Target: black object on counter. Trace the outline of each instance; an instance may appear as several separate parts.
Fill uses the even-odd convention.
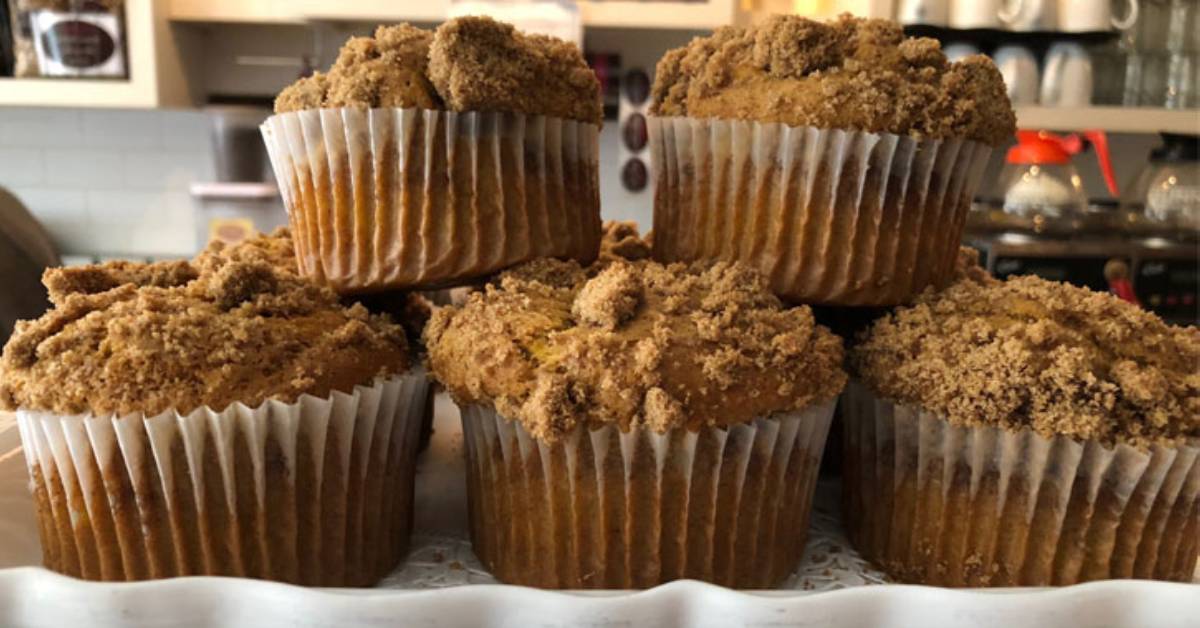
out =
[[[625,74],[623,88],[626,96],[630,103],[640,106],[646,101],[649,96],[651,87],[649,77],[644,70],[639,68],[631,70]]]
[[[61,259],[51,239],[43,227],[20,201],[6,190],[0,186],[0,286],[4,286],[0,293],[0,346],[4,343],[12,332],[17,321],[37,318],[50,306],[46,289],[40,280],[46,268],[61,265]]]
[[[1053,43],[1060,41],[1073,41],[1085,44],[1098,44],[1116,39],[1120,34],[1115,30],[1086,32],[1048,31],[1018,31],[995,29],[960,29],[942,26],[917,24],[904,25],[905,35],[911,37],[930,37],[941,41],[966,42],[972,43],[981,48],[990,48],[1007,44],[1019,44],[1039,50],[1043,50]]]
[[[1170,324],[1191,325],[1200,323],[1200,259],[1195,242],[1174,242],[1166,240],[1132,240],[1119,237],[1076,239],[1046,239],[995,237],[973,238],[968,244],[980,250],[982,266],[999,278],[1017,275],[1036,275],[1049,280],[1062,281],[1101,292],[1110,292],[1157,314]],[[1123,286],[1133,289],[1130,294]]]
[[[632,192],[640,192],[648,185],[648,170],[644,161],[637,157],[633,157],[626,162],[622,168],[621,173],[621,180],[625,188]]]
[[[12,35],[12,17],[8,3],[4,1],[0,1],[0,77],[12,77],[14,61],[14,43]]]
[[[648,130],[646,118],[642,113],[634,113],[627,118],[623,123],[621,131],[625,146],[632,152],[638,152],[645,148],[648,140]]]

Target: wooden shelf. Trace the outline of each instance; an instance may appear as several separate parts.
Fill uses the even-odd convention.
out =
[[[1200,110],[1179,110],[1155,108],[1099,107],[1076,108],[1027,107],[1017,107],[1018,128],[1068,131],[1073,130],[1099,129],[1111,132],[1142,133],[1168,132],[1200,134]]]
[[[711,29],[733,22],[736,8],[735,0],[713,0],[685,2],[622,0],[615,1],[579,0],[578,4],[585,27],[647,28],[672,29]],[[293,13],[307,20],[442,22],[448,13],[449,0],[432,0],[401,2],[393,0],[358,0],[354,2],[331,2],[327,0],[293,0],[288,5]],[[200,6],[203,0],[173,0],[177,3]],[[270,4],[273,0],[258,0],[250,5]],[[217,4],[234,3],[234,0],[220,0]]]
[[[130,1],[125,5],[128,79],[24,78],[0,78],[0,106],[40,106],[142,108],[189,106],[191,100],[179,55],[166,18],[166,0]]]
[[[598,1],[579,0],[578,4],[585,27],[684,29],[709,30],[732,23],[735,15],[735,2],[731,0],[709,0],[705,2],[692,2]]]
[[[290,4],[293,11],[304,19],[314,20],[378,22],[406,21],[419,22],[442,22],[447,15],[449,0],[406,0],[398,2],[394,0],[355,0],[351,2],[335,2],[327,0],[292,0]]]
[[[296,3],[285,0],[170,0],[168,8],[169,20],[180,22],[221,23],[273,24],[296,24],[303,23],[303,18],[296,8]]]

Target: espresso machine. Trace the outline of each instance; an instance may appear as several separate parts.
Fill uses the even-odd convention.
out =
[[[1071,161],[1088,143],[1094,148],[1114,198],[1118,196],[1107,161],[1107,147],[1102,134],[1089,133],[1082,136],[1057,136],[1039,132],[1022,132],[1017,145],[1009,152],[1001,178],[1003,197],[977,200],[968,217],[965,243],[980,250],[982,263],[997,277],[1031,274],[1107,292],[1151,310],[1172,324],[1200,325],[1200,160],[1200,137],[1164,134],[1164,145],[1151,154],[1144,168],[1116,201],[1088,201]]]

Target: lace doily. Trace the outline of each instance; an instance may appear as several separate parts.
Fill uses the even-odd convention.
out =
[[[439,588],[472,584],[499,584],[475,557],[466,532],[466,504],[461,431],[458,426],[457,410],[444,394],[436,399],[435,434],[428,450],[423,454],[418,471],[416,506],[417,520],[410,553],[405,563],[377,586],[385,588]],[[805,553],[796,571],[781,585],[781,589],[816,592],[888,582],[887,576],[874,568],[853,550],[841,529],[837,485],[823,481],[818,485]]]

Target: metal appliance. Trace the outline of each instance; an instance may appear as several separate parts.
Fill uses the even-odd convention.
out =
[[[982,264],[997,277],[1032,274],[1051,280],[1062,281],[1100,291],[1108,291],[1158,314],[1169,323],[1180,325],[1200,325],[1200,245],[1193,241],[1169,240],[1164,238],[1132,239],[1120,236],[1064,238],[1047,238],[1008,233],[968,233],[965,243],[980,250]]]
[[[195,203],[196,235],[197,246],[201,248],[214,239],[235,243],[250,237],[257,232],[270,233],[275,227],[287,224],[287,217],[278,188],[270,170],[259,126],[270,114],[270,109],[264,106],[226,105],[205,108],[212,123],[212,140],[216,181],[192,183],[190,190]]]

